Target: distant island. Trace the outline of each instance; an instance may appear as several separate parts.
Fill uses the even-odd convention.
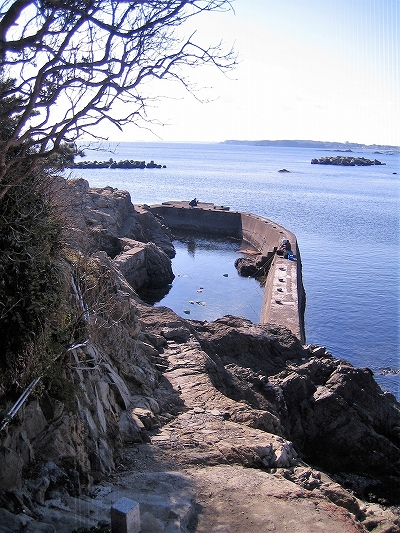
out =
[[[344,143],[324,141],[302,140],[259,140],[255,141],[243,140],[225,140],[222,144],[237,144],[259,146],[289,147],[310,148],[333,150],[350,152],[354,150],[367,150],[376,151],[378,150],[396,152],[396,153],[400,152],[400,146],[380,145],[375,144],[371,145],[367,145],[358,143],[352,143],[348,142]]]

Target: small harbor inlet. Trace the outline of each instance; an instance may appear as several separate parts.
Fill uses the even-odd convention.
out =
[[[260,253],[261,265],[256,264],[257,271],[262,268],[265,282],[260,312],[256,318],[254,312],[250,319],[264,324],[273,323],[286,327],[305,343],[304,317],[305,303],[305,293],[302,281],[302,270],[300,253],[295,235],[275,222],[257,215],[230,210],[228,206],[220,206],[198,202],[195,207],[191,207],[189,201],[170,201],[162,204],[151,206],[150,211],[159,218],[177,235],[184,231],[193,236],[221,239],[226,243],[233,239],[238,244],[248,244]],[[222,295],[216,290],[220,288],[220,281],[213,280],[216,313],[202,313],[200,317],[196,316],[191,317],[200,320],[211,320],[225,314],[235,314],[249,318],[249,308],[254,308],[254,300],[250,298],[251,303],[246,305],[249,288],[244,286],[228,288]],[[222,270],[227,269],[229,264],[233,264],[234,260],[225,264],[220,256],[202,267],[201,278],[209,271],[213,271],[213,276],[220,274],[229,280],[229,272],[220,272],[218,267],[223,266]],[[289,261],[283,256],[276,253],[282,242],[290,242],[294,261]],[[196,305],[206,308],[208,303],[204,298],[198,301],[190,297],[188,301],[191,306]],[[285,271],[285,291],[279,279]],[[185,315],[192,315],[191,309],[185,306],[183,310]],[[164,303],[175,310],[177,306],[165,299]],[[205,291],[199,287],[205,284],[199,279],[197,290]],[[231,297],[235,306],[226,305]],[[243,280],[236,273],[234,279],[240,279],[240,284]],[[277,292],[278,286],[282,291]],[[223,253],[219,248],[218,253]],[[184,305],[186,301],[180,303]]]

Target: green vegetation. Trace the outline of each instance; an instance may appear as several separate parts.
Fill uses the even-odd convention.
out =
[[[8,192],[0,200],[0,392],[23,388],[30,380],[44,372],[54,355],[59,353],[65,339],[56,332],[62,330],[62,304],[65,291],[65,275],[59,258],[62,248],[62,225],[51,200],[52,180],[44,163],[34,170],[30,169],[26,171],[22,166],[18,167],[18,176],[10,170],[2,183]],[[0,142],[4,144],[13,135],[13,126],[18,110],[18,100],[1,99],[1,119]],[[12,82],[2,82],[0,86],[0,91],[7,86]],[[10,119],[5,120],[7,108]],[[18,148],[13,155],[18,158]]]
[[[65,168],[74,167],[74,159],[76,155],[84,156],[84,151],[78,148],[75,143],[71,142],[66,142],[61,144],[57,151],[48,156],[46,164],[50,167],[55,170],[62,170]]]

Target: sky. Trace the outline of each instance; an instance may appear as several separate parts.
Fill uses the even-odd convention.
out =
[[[400,43],[400,0],[232,0],[234,12],[212,13],[194,18],[185,31],[196,29],[199,39],[209,43],[218,43],[222,38],[228,49],[233,43],[238,54],[239,63],[235,71],[225,75],[214,68],[202,67],[190,72],[190,78],[201,88],[197,96],[210,102],[203,104],[175,83],[165,86],[153,85],[154,94],[164,94],[168,97],[156,103],[149,111],[151,116],[166,125],[152,127],[152,132],[130,125],[121,132],[108,129],[109,140],[126,141],[220,142],[229,139],[250,140],[275,139],[294,139],[400,145],[400,106],[399,65]]]

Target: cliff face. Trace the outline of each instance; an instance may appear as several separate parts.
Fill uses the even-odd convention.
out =
[[[90,336],[83,345],[75,347],[59,371],[66,386],[71,387],[71,402],[62,402],[44,393],[40,398],[31,397],[0,436],[0,531],[45,531],[70,532],[75,528],[109,525],[109,505],[123,494],[144,504],[142,532],[173,531],[214,531],[221,523],[230,533],[263,530],[312,532],[324,527],[332,531],[400,531],[394,513],[356,498],[383,503],[399,503],[400,408],[393,395],[382,392],[368,369],[355,369],[348,362],[333,358],[323,347],[305,347],[290,331],[277,325],[259,325],[238,317],[227,316],[210,323],[184,320],[167,308],[144,305],[132,287],[151,282],[165,263],[164,283],[168,283],[172,246],[165,227],[145,209],[135,210],[127,193],[109,188],[94,190],[80,180],[69,183],[63,193],[72,207],[73,229],[69,238],[75,247],[89,251],[110,279],[106,314],[91,315]],[[135,265],[136,252],[142,257]],[[6,412],[12,405],[1,406]]]

